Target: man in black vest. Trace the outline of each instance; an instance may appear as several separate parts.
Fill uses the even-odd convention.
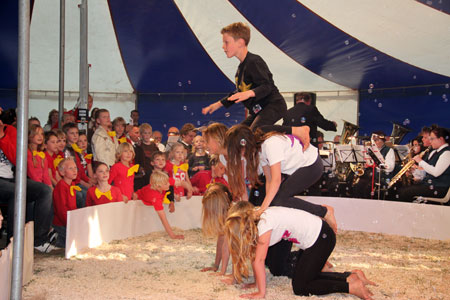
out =
[[[436,198],[441,198],[445,196],[450,186],[450,161],[449,132],[444,128],[436,126],[432,126],[429,138],[432,149],[425,160],[418,155],[413,158],[419,165],[422,168],[426,171],[426,175],[422,183],[400,189],[399,196],[401,201],[412,202],[415,196],[420,196]]]
[[[337,126],[336,122],[327,120],[325,119],[314,104],[312,104],[312,98],[310,93],[304,92],[294,94],[295,101],[295,105],[287,111],[286,115],[283,119],[283,125],[290,126],[302,126],[307,125],[310,129],[310,135],[311,141],[313,145],[317,146],[317,126],[327,131],[337,131]]]

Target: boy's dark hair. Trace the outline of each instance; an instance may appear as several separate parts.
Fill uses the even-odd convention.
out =
[[[295,99],[295,103],[296,103],[301,100],[303,100],[305,102],[310,102],[312,100],[311,95],[310,93],[306,92],[299,92],[294,94]]]
[[[133,113],[138,113],[139,115],[139,111],[135,109],[136,110],[132,110],[130,113],[130,115]]]
[[[45,138],[44,143],[46,144],[51,137],[53,136],[57,138],[58,138],[55,132],[51,131],[45,133]]]
[[[76,128],[78,131],[78,127],[76,123],[70,122],[71,123],[67,123],[63,125],[62,130],[67,136],[67,134],[68,130],[74,128]]]
[[[384,140],[382,141],[386,141],[386,134],[382,131],[375,131],[371,134],[377,135],[379,139]]]
[[[421,133],[426,133],[430,134],[432,130],[432,128],[428,126],[424,126],[421,130]]]
[[[323,140],[324,136],[324,133],[320,131],[317,131],[317,138],[321,137]]]
[[[183,126],[180,130],[180,135],[181,137],[185,136],[189,134],[189,132],[194,131],[195,131],[196,127],[191,123],[187,123],[183,125]]]
[[[11,109],[13,108],[5,110],[1,113],[0,114],[0,120],[4,123],[2,124],[11,125],[16,121],[16,113],[15,109]]]
[[[94,119],[97,120],[99,117],[101,113],[110,112],[106,109],[105,109],[101,108],[103,109],[98,109],[95,113]]]
[[[250,27],[245,24],[241,22],[237,22],[229,25],[221,29],[221,34],[227,33],[228,34],[232,36],[234,40],[239,40],[237,39],[242,38],[244,41],[246,46],[248,46],[250,39]]]
[[[152,163],[156,158],[158,156],[163,156],[165,159],[166,157],[165,153],[164,153],[160,151],[156,151],[152,154],[151,159]]]
[[[92,163],[93,173],[95,173],[99,166],[104,165],[108,167],[109,168],[107,164],[103,162],[99,161],[95,161]]]

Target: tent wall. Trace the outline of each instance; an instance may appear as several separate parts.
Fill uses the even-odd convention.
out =
[[[364,90],[360,92],[360,115],[359,117],[361,130],[360,134],[365,135],[377,130],[381,130],[388,134],[392,131],[392,122],[396,122],[414,130],[405,137],[404,143],[415,137],[423,126],[429,126],[432,124],[437,124],[444,127],[450,128],[450,91],[449,84],[445,84],[435,86],[408,88],[402,88],[386,90]]]
[[[153,130],[159,130],[165,135],[170,127],[174,126],[180,129],[182,125],[188,122],[192,123],[197,127],[208,125],[212,120],[226,124],[227,126],[231,126],[241,122],[245,117],[245,112],[242,105],[234,105],[228,109],[221,108],[212,114],[206,116],[201,113],[202,108],[227,95],[223,93],[205,93],[203,94],[142,94],[138,95],[138,110],[141,112],[140,123],[147,122],[153,127]]]

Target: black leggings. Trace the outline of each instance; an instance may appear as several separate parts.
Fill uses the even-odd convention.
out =
[[[326,262],[333,250],[336,242],[335,234],[326,222],[322,221],[322,228],[317,240],[309,249],[299,250],[293,266],[289,259],[291,252],[292,243],[286,240],[282,240],[268,249],[265,262],[273,276],[287,276],[291,275],[293,290],[296,295],[308,296],[309,295],[321,295],[333,293],[348,293],[350,289],[346,280],[351,273],[347,272],[343,273],[331,272],[321,272]]]
[[[322,161],[319,156],[318,156],[315,162],[309,166],[300,168],[290,175],[283,175],[284,180],[282,182],[277,193],[269,206],[280,206],[298,209],[306,211],[312,214],[323,218],[327,212],[327,208],[323,206],[314,204],[295,197],[318,181],[321,177],[323,172],[323,166]],[[260,205],[265,196],[265,184],[256,189],[252,189],[250,194],[249,201],[255,205]]]
[[[257,115],[249,114],[248,116],[241,124],[249,126],[253,130],[262,126],[267,126],[275,124],[279,120],[285,116],[287,110],[287,106],[283,97],[278,99],[274,100],[267,104]]]

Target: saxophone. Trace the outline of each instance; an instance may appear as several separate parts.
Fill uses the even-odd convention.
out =
[[[392,178],[387,187],[387,189],[391,188],[411,167],[415,164],[415,160],[414,159],[410,159],[397,174]],[[427,148],[427,149],[420,153],[419,156],[422,158],[430,149],[431,148]]]

